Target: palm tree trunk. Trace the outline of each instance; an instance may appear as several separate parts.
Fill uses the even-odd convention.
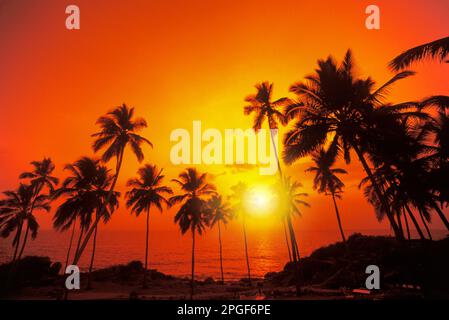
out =
[[[433,240],[432,237],[430,230],[428,226],[427,222],[426,222],[422,212],[422,209],[421,211],[418,207],[418,209],[420,216],[422,222],[425,228],[429,238],[432,241]]]
[[[293,262],[292,257],[290,246],[290,244],[288,238],[287,232],[287,228],[284,218],[283,220],[283,226],[285,238],[288,251],[289,261],[292,262]]]
[[[24,251],[24,249],[26,245],[28,237],[30,227],[28,222],[27,221],[27,226],[26,230],[22,244],[20,252],[18,256],[17,260],[20,260]]]
[[[398,226],[402,234],[404,234],[404,231],[401,218],[401,213],[400,211],[396,211],[397,220],[398,222]]]
[[[443,222],[446,228],[449,230],[449,222],[444,215],[444,214],[440,208],[439,208],[437,204],[434,203],[433,206],[440,218]]]
[[[79,250],[83,234],[84,234],[84,230],[85,228],[83,224],[82,226],[82,222],[80,219],[80,233],[78,238],[77,245],[75,252],[75,256],[76,256]]]
[[[192,229],[192,249],[191,268],[191,286],[190,299],[193,300],[194,292],[194,284],[195,278],[194,280],[195,270],[194,268],[195,264],[195,229]]]
[[[405,207],[416,229],[419,235],[422,240],[426,240],[426,239],[413,214],[411,210],[408,205],[405,205]]]
[[[67,269],[68,263],[70,256],[71,249],[73,242],[76,226],[76,218],[75,221],[73,223],[72,231],[68,248],[67,253],[65,264],[65,266],[63,270],[63,274],[64,274],[66,269]]]
[[[282,182],[282,173],[279,158],[277,150],[277,147],[275,143],[273,134],[271,128],[269,128],[270,132],[271,140],[273,147],[277,163],[278,171]]]
[[[73,264],[76,265],[85,249],[91,236],[99,222],[104,213],[112,195],[114,191],[118,178],[123,159],[124,149],[122,148],[118,157],[116,169],[116,173],[105,201],[95,220],[93,224],[86,234],[81,246],[74,259]]]
[[[143,288],[147,288],[147,283],[148,263],[148,255],[149,243],[148,245],[149,239],[149,216],[150,208],[149,206],[147,210],[146,221],[146,233],[145,252],[145,264],[144,273],[143,284]]]
[[[220,220],[218,220],[218,226],[219,244],[219,250],[220,258],[220,262],[221,280],[223,286],[224,284],[224,278],[223,263],[222,252],[222,248],[221,231]]]
[[[246,260],[247,267],[248,281],[250,287],[251,285],[251,278],[250,267],[248,251],[247,239],[246,232],[246,228],[244,218],[243,221],[243,227],[244,241]]]
[[[300,255],[297,244],[295,235],[294,230],[290,216],[287,216],[287,222],[290,233],[292,248],[293,263],[294,271],[294,276],[296,288],[296,296],[300,296],[301,292],[300,278],[299,267]]]
[[[19,224],[16,234],[13,241],[13,244],[15,247],[12,262],[15,262],[17,255],[20,241],[23,224],[23,222],[22,220]]]
[[[395,235],[398,240],[404,240],[404,235],[400,231],[396,222],[394,219],[387,201],[383,195],[379,186],[375,180],[374,176],[363,154],[357,145],[353,144],[352,146],[356,153],[358,157],[374,188],[376,194],[379,200],[382,204],[382,206],[385,211]]]
[[[338,207],[336,201],[334,192],[332,192],[332,197],[336,214],[339,228],[343,242],[346,243],[346,239],[344,234],[342,226],[339,212]]]
[[[95,253],[96,249],[96,241],[97,237],[98,225],[95,229],[94,234],[92,252],[91,258],[88,275],[88,281],[87,288],[89,291],[92,287],[92,278],[91,280],[93,268],[94,262]]]
[[[405,210],[405,209],[402,210],[403,214],[406,227],[407,234],[408,240],[411,240],[410,228],[409,227],[407,216]]]

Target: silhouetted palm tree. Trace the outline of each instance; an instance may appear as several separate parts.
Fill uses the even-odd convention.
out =
[[[160,170],[154,165],[147,164],[138,170],[138,178],[130,179],[127,184],[128,187],[132,187],[132,189],[125,194],[127,199],[126,206],[131,208],[132,212],[139,216],[142,212],[146,212],[146,231],[145,254],[145,266],[143,282],[143,287],[146,288],[146,283],[148,267],[148,252],[149,230],[149,225],[150,209],[152,205],[162,212],[162,205],[164,204],[168,205],[168,200],[164,197],[173,193],[170,187],[162,185],[162,181],[164,177],[162,174],[162,169]]]
[[[288,98],[285,97],[272,101],[273,88],[273,84],[268,82],[263,82],[255,85],[257,90],[256,94],[249,95],[244,100],[250,104],[244,107],[244,114],[247,115],[255,114],[253,125],[253,129],[257,132],[261,129],[264,122],[267,121],[272,144],[276,159],[279,175],[282,181],[282,171],[279,158],[277,145],[272,130],[278,128],[279,123],[286,126],[288,118],[283,114],[283,109],[287,107],[292,108],[299,105]],[[289,257],[291,257],[291,252],[289,246],[288,239],[286,240]],[[286,229],[285,220],[282,220],[283,222],[284,233],[286,233]]]
[[[31,162],[32,166],[34,167],[34,171],[26,172],[22,173],[19,177],[21,179],[28,179],[30,184],[34,189],[33,199],[30,211],[31,216],[34,209],[34,205],[35,199],[42,195],[43,188],[48,188],[48,195],[54,192],[54,187],[59,183],[59,179],[51,175],[55,168],[55,166],[50,158],[45,158],[41,161],[35,161]],[[30,229],[30,225],[27,224],[27,226],[22,244],[22,246],[18,256],[18,260],[20,260],[27,242],[28,236]]]
[[[247,96],[244,100],[250,104],[244,107],[244,114],[247,115],[255,114],[253,128],[257,132],[260,130],[264,122],[267,121],[270,131],[272,144],[276,157],[279,172],[281,173],[281,169],[277,150],[277,146],[274,140],[272,129],[278,129],[278,123],[285,125],[286,123],[286,119],[282,111],[283,108],[293,103],[289,98],[284,97],[272,102],[272,97],[273,85],[268,82],[263,82],[255,85],[258,93]]]
[[[335,153],[327,152],[322,148],[313,154],[313,160],[316,166],[309,167],[305,172],[314,172],[315,174],[313,188],[320,193],[331,194],[337,219],[338,225],[343,242],[347,242],[342,227],[340,215],[336,201],[336,198],[340,198],[340,195],[344,186],[344,184],[336,174],[344,174],[348,173],[344,169],[338,168],[332,168],[336,160]]]
[[[231,218],[232,220],[232,212],[231,208],[228,203],[224,202],[221,196],[217,195],[213,195],[207,202],[208,216],[209,224],[211,228],[217,224],[218,229],[219,243],[219,255],[220,263],[221,279],[221,283],[224,284],[223,260],[222,255],[222,247],[221,228],[221,224],[226,225]]]
[[[291,177],[284,177],[280,189],[281,190],[280,197],[280,203],[283,204],[282,210],[284,213],[290,235],[290,241],[291,245],[294,270],[294,274],[296,287],[296,295],[299,296],[301,292],[300,276],[299,271],[301,257],[294,230],[292,219],[293,216],[301,216],[301,212],[299,208],[300,205],[310,207],[310,205],[305,201],[301,199],[309,194],[298,192],[298,189],[302,187],[301,183],[297,181],[292,181]]]
[[[31,185],[35,186],[39,189],[38,194],[43,187],[47,187],[51,194],[54,190],[55,186],[57,186],[60,180],[56,177],[52,176],[52,174],[55,168],[54,164],[50,158],[45,158],[41,161],[36,161],[30,162],[34,168],[32,171],[23,173],[18,177],[21,179],[30,179]]]
[[[397,71],[408,67],[412,64],[417,61],[421,61],[427,58],[437,59],[442,63],[449,54],[449,37],[439,39],[413,48],[406,51],[401,54],[395,58],[390,62],[390,66],[392,69]]]
[[[50,211],[50,203],[47,195],[40,195],[35,198],[35,188],[34,186],[21,183],[17,190],[3,192],[5,198],[0,201],[0,234],[3,238],[7,238],[11,233],[15,231],[15,233],[12,244],[14,248],[12,260],[13,264],[18,256],[18,251],[22,232],[25,222],[33,240],[37,235],[39,225],[33,213],[36,210],[41,210]]]
[[[316,73],[306,77],[306,81],[295,84],[289,89],[296,94],[303,106],[293,109],[294,113],[286,116],[291,117],[297,117],[295,128],[288,132],[284,141],[284,158],[287,163],[292,163],[299,158],[309,154],[324,146],[330,139],[338,154],[342,152],[347,163],[350,163],[350,150],[354,150],[367,174],[372,181],[376,195],[384,207],[391,225],[397,238],[402,239],[403,237],[384,197],[381,188],[376,184],[370,167],[366,158],[366,152],[372,141],[386,135],[384,127],[380,130],[378,129],[386,116],[397,118],[412,116],[403,110],[417,104],[406,103],[395,106],[386,106],[381,102],[392,84],[413,74],[408,71],[401,72],[374,91],[374,81],[370,78],[363,79],[354,77],[354,66],[351,51],[348,50],[342,63],[338,65],[331,57],[325,60],[319,60]]]
[[[66,230],[75,224],[78,219],[80,226],[80,232],[77,247],[75,251],[76,256],[84,231],[88,229],[91,225],[93,220],[102,220],[105,224],[109,221],[112,214],[118,207],[118,198],[121,194],[115,191],[109,198],[109,189],[114,177],[110,174],[110,170],[100,164],[99,160],[94,159],[87,157],[83,157],[72,164],[66,165],[65,169],[70,171],[71,175],[64,180],[61,187],[54,192],[54,198],[65,197],[64,201],[56,210],[53,220],[54,227],[58,230]],[[91,273],[93,269],[95,253],[96,253],[96,241],[98,229],[98,224],[94,231],[93,248],[89,267],[88,284],[89,289],[91,286]],[[70,253],[73,237],[71,237],[67,255],[68,257]],[[99,219],[100,211],[104,205],[106,208]]]
[[[96,139],[93,144],[94,151],[97,152],[105,147],[106,149],[102,156],[103,162],[107,162],[112,158],[116,158],[116,165],[114,178],[111,184],[108,196],[104,204],[109,203],[109,198],[111,198],[121,169],[125,148],[129,145],[140,163],[145,158],[141,148],[143,143],[148,143],[152,148],[152,143],[145,138],[136,133],[147,126],[146,121],[142,118],[133,119],[135,109],[124,104],[109,112],[104,116],[100,117],[97,121],[101,128],[101,131],[92,135]],[[77,264],[89,240],[106,208],[107,207],[103,206],[92,225],[85,235],[83,242],[75,257],[73,264]]]
[[[195,258],[195,234],[197,233],[201,235],[207,224],[207,204],[204,197],[215,194],[215,187],[211,184],[207,182],[207,174],[201,174],[194,168],[188,168],[180,174],[178,179],[172,179],[181,189],[181,194],[173,196],[169,199],[170,205],[181,204],[181,205],[175,216],[174,220],[179,226],[182,233],[183,234],[190,230],[192,235],[192,249],[191,272],[191,292],[190,296],[192,300],[194,294]]]
[[[229,197],[235,201],[233,205],[233,210],[236,215],[241,217],[243,231],[244,241],[244,245],[246,261],[247,268],[248,282],[249,286],[251,286],[251,273],[249,257],[248,250],[248,246],[246,230],[246,216],[247,212],[246,211],[244,202],[247,196],[248,189],[246,184],[239,182],[239,183],[231,187],[232,194]]]

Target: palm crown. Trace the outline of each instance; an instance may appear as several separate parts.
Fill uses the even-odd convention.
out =
[[[132,187],[132,189],[126,193],[127,201],[126,206],[131,208],[131,210],[138,216],[140,213],[149,209],[151,205],[156,206],[161,212],[163,203],[168,205],[168,202],[164,195],[168,195],[173,193],[171,188],[161,185],[162,181],[164,177],[156,166],[148,164],[138,170],[138,178],[133,178],[128,181],[127,186]]]
[[[263,82],[256,85],[257,93],[246,97],[244,100],[250,104],[244,107],[244,115],[249,115],[255,113],[253,129],[257,131],[260,130],[265,120],[267,119],[269,124],[269,129],[277,129],[278,125],[276,124],[279,122],[285,125],[285,118],[281,108],[292,103],[290,99],[284,97],[272,102],[272,97],[273,85],[268,82]]]
[[[323,149],[320,149],[313,154],[312,158],[316,166],[313,166],[307,169],[306,172],[314,172],[315,174],[313,187],[320,193],[332,193],[337,194],[341,191],[345,184],[338,178],[337,174],[344,174],[348,173],[343,169],[339,168],[333,168],[336,158],[331,153],[327,152]]]
[[[179,186],[184,193],[174,196],[170,198],[170,204],[173,205],[179,203],[183,203],[175,216],[175,222],[179,223],[180,228],[182,233],[186,233],[189,229],[193,232],[197,231],[200,235],[205,228],[207,209],[206,201],[202,197],[211,195],[215,193],[215,187],[207,182],[207,174],[200,174],[195,168],[189,168],[180,174],[178,179],[173,179]]]
[[[102,160],[105,162],[109,161],[112,157],[120,158],[126,145],[129,144],[133,152],[136,156],[140,163],[144,157],[141,147],[142,143],[148,143],[152,148],[152,144],[150,141],[136,133],[142,129],[147,127],[146,121],[142,118],[133,119],[134,113],[134,108],[130,108],[124,104],[109,112],[104,116],[100,117],[97,121],[101,128],[101,131],[92,135],[93,137],[98,138],[94,141],[93,148],[95,152],[106,147],[106,151],[102,154]]]

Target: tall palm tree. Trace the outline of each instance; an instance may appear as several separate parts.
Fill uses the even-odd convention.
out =
[[[301,199],[309,195],[307,193],[299,192],[297,190],[303,186],[299,181],[294,181],[289,177],[284,177],[280,189],[280,201],[283,205],[281,209],[285,216],[290,235],[290,239],[294,270],[294,274],[296,286],[296,294],[298,297],[301,293],[301,289],[299,269],[299,264],[301,258],[292,221],[292,217],[297,216],[301,216],[301,212],[298,206],[303,206],[310,207],[310,205],[305,201]]]
[[[370,78],[356,78],[354,74],[354,65],[351,51],[348,50],[342,63],[338,65],[331,56],[325,60],[319,60],[317,72],[306,77],[306,81],[297,83],[291,86],[290,91],[296,94],[303,105],[302,107],[293,109],[295,113],[286,116],[297,118],[295,127],[286,134],[284,141],[285,148],[284,153],[284,160],[290,164],[296,160],[315,151],[329,142],[335,146],[338,155],[342,152],[347,163],[351,161],[350,150],[354,150],[365,171],[373,183],[375,193],[385,210],[390,223],[397,238],[404,239],[384,197],[381,189],[376,183],[366,156],[367,149],[373,141],[386,135],[385,128],[382,123],[387,116],[393,118],[412,117],[413,113],[406,113],[406,109],[416,105],[412,103],[406,103],[394,106],[386,106],[382,101],[385,95],[392,84],[413,74],[412,72],[405,71],[398,74],[377,89],[374,89],[375,82]]]
[[[248,246],[246,228],[246,215],[247,215],[244,202],[247,196],[248,190],[247,185],[241,182],[240,182],[235,185],[231,187],[232,195],[231,193],[230,198],[234,200],[233,208],[233,212],[234,212],[236,216],[240,216],[241,218],[243,231],[244,241],[244,245],[247,269],[248,281],[249,286],[251,286],[251,273],[249,256],[248,251]]]
[[[50,203],[47,195],[40,195],[35,198],[35,187],[31,185],[20,183],[20,184],[17,190],[7,191],[3,192],[5,198],[0,201],[0,234],[3,238],[7,238],[11,233],[15,231],[12,244],[14,248],[12,260],[13,264],[18,257],[18,251],[21,240],[21,234],[24,224],[27,223],[27,228],[31,233],[31,237],[34,239],[37,235],[39,225],[33,213],[36,210],[41,210],[50,211]]]
[[[264,122],[267,121],[271,136],[271,140],[276,158],[279,172],[281,175],[281,170],[280,163],[277,151],[277,146],[274,140],[272,129],[278,129],[278,122],[285,126],[286,122],[286,119],[283,113],[283,108],[293,103],[289,98],[283,97],[272,102],[273,84],[268,82],[263,82],[255,85],[257,92],[258,93],[247,96],[244,100],[250,104],[244,107],[244,114],[247,115],[255,114],[253,125],[253,129],[257,132],[261,129]]]
[[[34,190],[32,205],[30,209],[30,215],[33,212],[35,199],[37,199],[42,193],[43,188],[47,188],[48,193],[49,197],[54,191],[54,189],[59,182],[58,178],[52,175],[55,168],[54,164],[50,158],[45,158],[41,161],[36,161],[30,162],[34,168],[32,171],[23,173],[18,177],[21,179],[28,179],[30,183]],[[18,260],[20,260],[27,242],[28,236],[30,230],[30,226],[28,223],[27,226],[22,244],[22,246],[18,256]]]
[[[346,241],[345,235],[342,227],[340,215],[336,201],[336,198],[339,198],[344,186],[344,184],[336,174],[344,174],[348,173],[344,169],[338,168],[332,168],[336,160],[335,153],[327,152],[322,148],[313,154],[313,160],[315,165],[308,168],[305,172],[314,172],[315,174],[313,188],[318,191],[318,193],[330,194],[332,198],[337,219],[338,225],[343,242],[345,243]]]
[[[102,161],[106,163],[112,158],[116,158],[116,165],[114,178],[111,183],[108,195],[105,202],[106,205],[112,196],[115,188],[123,161],[124,152],[126,147],[130,146],[132,151],[136,156],[139,162],[143,161],[144,157],[142,149],[142,144],[146,143],[152,147],[152,143],[145,138],[137,134],[137,132],[147,127],[146,121],[142,118],[138,118],[134,119],[134,108],[124,105],[117,107],[98,119],[97,123],[101,128],[100,132],[93,134],[96,139],[93,144],[93,150],[97,152],[105,147],[106,149],[102,156]],[[90,238],[103,214],[107,207],[104,205],[100,210],[94,222],[87,232],[81,245],[75,257],[73,264],[77,264]]]
[[[155,165],[147,164],[138,170],[138,177],[129,180],[127,186],[133,188],[125,194],[127,199],[126,206],[131,207],[131,211],[138,216],[144,211],[146,214],[146,231],[145,254],[145,266],[143,282],[143,287],[146,288],[146,284],[148,265],[148,252],[149,230],[150,209],[152,205],[162,212],[162,205],[164,204],[168,205],[168,201],[165,197],[165,195],[170,195],[173,193],[171,188],[170,188],[161,184],[164,177],[162,174],[162,169],[159,170]]]
[[[397,71],[408,67],[412,64],[417,61],[421,61],[427,58],[437,59],[442,62],[446,59],[449,53],[449,37],[445,37],[413,48],[405,51],[395,58],[390,62],[390,66],[393,70]]]
[[[195,262],[195,234],[203,235],[202,234],[208,222],[207,215],[207,204],[205,197],[215,194],[215,186],[207,182],[207,174],[201,174],[194,168],[188,168],[180,174],[178,179],[172,179],[180,188],[181,193],[177,195],[173,196],[169,199],[170,205],[181,204],[176,214],[174,220],[179,226],[182,234],[184,234],[190,230],[192,235],[192,248],[191,271],[191,287],[190,298],[193,299],[194,292]]]
[[[272,144],[276,159],[280,179],[282,180],[282,172],[277,147],[272,130],[274,129],[278,129],[279,124],[286,125],[288,121],[288,117],[284,114],[283,109],[287,107],[292,110],[299,105],[299,104],[286,97],[282,97],[272,102],[273,88],[273,84],[266,81],[265,82],[259,83],[255,85],[257,92],[246,97],[245,101],[250,104],[244,107],[244,114],[249,115],[254,114],[253,129],[257,132],[261,129],[265,121],[267,122]],[[289,247],[288,238],[286,239],[289,256],[291,256],[291,252]],[[283,222],[284,233],[288,233],[286,231],[287,227],[284,219]]]
[[[63,181],[61,188],[54,191],[54,199],[64,196],[65,200],[57,209],[54,216],[53,221],[55,229],[63,231],[75,227],[76,221],[79,221],[80,228],[77,248],[75,251],[75,257],[79,250],[79,246],[84,233],[91,225],[93,220],[102,219],[104,223],[108,222],[112,214],[118,207],[118,198],[121,194],[115,191],[109,198],[109,188],[114,178],[106,167],[100,164],[99,160],[87,157],[83,157],[71,164],[66,165],[65,168],[72,174]],[[89,267],[88,288],[91,288],[91,273],[93,269],[94,259],[96,251],[96,241],[98,229],[98,224],[94,231],[93,248]],[[70,255],[73,237],[73,228],[68,250],[67,257]],[[100,210],[104,205],[106,208],[99,219]]]
[[[221,224],[226,225],[230,219],[234,216],[232,214],[232,210],[227,202],[224,202],[221,196],[217,195],[213,195],[207,202],[208,216],[209,224],[211,228],[217,224],[218,229],[219,249],[220,269],[221,273],[221,283],[224,284],[224,275],[223,266],[222,249]]]

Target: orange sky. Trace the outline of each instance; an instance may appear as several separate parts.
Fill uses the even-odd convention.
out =
[[[392,75],[386,67],[389,60],[405,49],[447,35],[449,2],[445,0],[437,1],[348,1],[287,1],[155,0],[105,1],[10,0],[0,2],[0,166],[1,170],[0,191],[16,187],[19,173],[29,168],[28,162],[49,156],[56,162],[58,175],[63,177],[62,166],[84,155],[91,155],[91,133],[96,131],[95,120],[111,108],[124,102],[136,108],[136,112],[147,119],[149,126],[142,134],[154,143],[155,149],[145,149],[145,160],[163,167],[168,178],[174,178],[182,168],[171,166],[169,158],[169,133],[176,128],[191,128],[193,120],[201,120],[205,128],[248,128],[253,120],[242,115],[243,97],[254,92],[253,84],[266,80],[275,83],[275,98],[288,95],[288,86],[314,70],[317,59],[332,54],[340,60],[347,49],[352,47],[360,75],[369,75],[379,82],[387,81]],[[433,94],[449,94],[447,75],[449,66],[430,62],[416,67],[417,75],[396,85],[390,97],[395,102],[417,99]],[[352,173],[343,179],[347,186],[341,206],[344,226],[348,229],[378,228],[373,211],[357,188],[362,172],[358,162],[345,169]],[[287,170],[304,183],[312,208],[304,209],[303,216],[298,222],[301,228],[311,230],[336,229],[335,217],[330,200],[311,191],[311,175],[303,173],[309,164],[306,159]],[[143,229],[145,220],[131,217],[122,204],[107,228],[114,229]],[[365,6],[375,3],[381,8],[381,30],[368,31],[364,26]],[[81,31],[65,30],[65,6],[76,3],[81,9]],[[222,191],[237,180],[249,177],[248,172],[237,175],[222,167],[209,169],[216,174],[227,173],[215,179]],[[118,184],[120,191],[139,166],[134,157],[127,153],[123,171]],[[172,212],[155,216],[153,228],[174,229]],[[43,228],[51,228],[51,215],[39,214],[39,220]]]

